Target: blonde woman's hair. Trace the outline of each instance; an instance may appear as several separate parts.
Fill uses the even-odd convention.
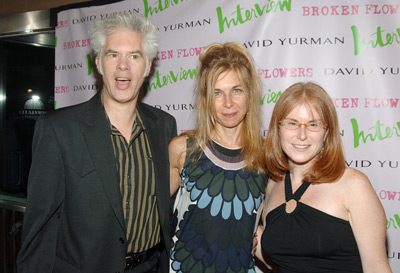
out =
[[[195,159],[202,154],[201,147],[208,143],[212,144],[211,137],[211,131],[215,128],[216,122],[216,116],[214,102],[214,92],[216,81],[221,74],[230,71],[234,71],[239,79],[248,101],[248,112],[243,122],[240,138],[243,149],[242,154],[247,164],[249,171],[262,173],[265,169],[265,163],[264,140],[260,132],[260,100],[261,84],[256,70],[254,61],[250,54],[244,47],[236,43],[231,42],[223,44],[219,43],[214,43],[205,48],[199,58],[200,64],[199,75],[197,79],[197,127],[196,129],[187,133],[186,134],[194,139],[194,145],[187,152],[196,154]]]

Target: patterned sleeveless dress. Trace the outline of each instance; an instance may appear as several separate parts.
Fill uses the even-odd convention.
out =
[[[251,254],[254,230],[259,211],[264,197],[267,179],[267,174],[249,173],[243,159],[240,155],[241,149],[228,149],[214,142],[213,145],[207,145],[199,161],[193,162],[190,155],[186,158],[181,175],[180,187],[177,193],[173,209],[172,232],[173,239],[170,251],[171,256],[170,265],[170,272],[191,272],[195,273],[208,272],[255,272],[254,258]]]

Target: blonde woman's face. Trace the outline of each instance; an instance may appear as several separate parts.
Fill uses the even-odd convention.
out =
[[[214,90],[214,103],[215,111],[216,127],[231,128],[236,128],[240,129],[248,110],[248,101],[246,93],[241,84],[236,72],[231,70],[221,74],[218,78],[215,85]]]

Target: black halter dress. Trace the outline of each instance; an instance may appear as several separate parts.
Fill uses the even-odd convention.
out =
[[[332,272],[339,273],[362,272],[361,260],[355,238],[349,222],[333,216],[300,202],[301,197],[311,184],[305,181],[293,194],[291,183],[290,175],[288,171],[285,178],[285,196],[286,202],[292,199],[297,200],[297,206],[291,213],[285,212],[286,203],[282,204],[268,213],[266,220],[265,230],[262,236],[261,243],[262,248],[267,257],[275,264],[279,273],[325,273]]]

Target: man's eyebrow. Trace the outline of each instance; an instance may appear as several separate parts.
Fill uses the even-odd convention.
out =
[[[108,49],[104,52],[105,54],[110,53],[117,53],[117,51],[112,49]]]
[[[138,55],[143,56],[144,55],[142,51],[140,50],[133,50],[135,51],[130,51],[129,54],[140,54]]]
[[[130,51],[129,54],[138,54],[142,56],[143,56],[143,52],[140,50],[133,50],[135,51]],[[119,51],[112,49],[107,49],[105,52],[105,54],[112,53],[119,53]]]

